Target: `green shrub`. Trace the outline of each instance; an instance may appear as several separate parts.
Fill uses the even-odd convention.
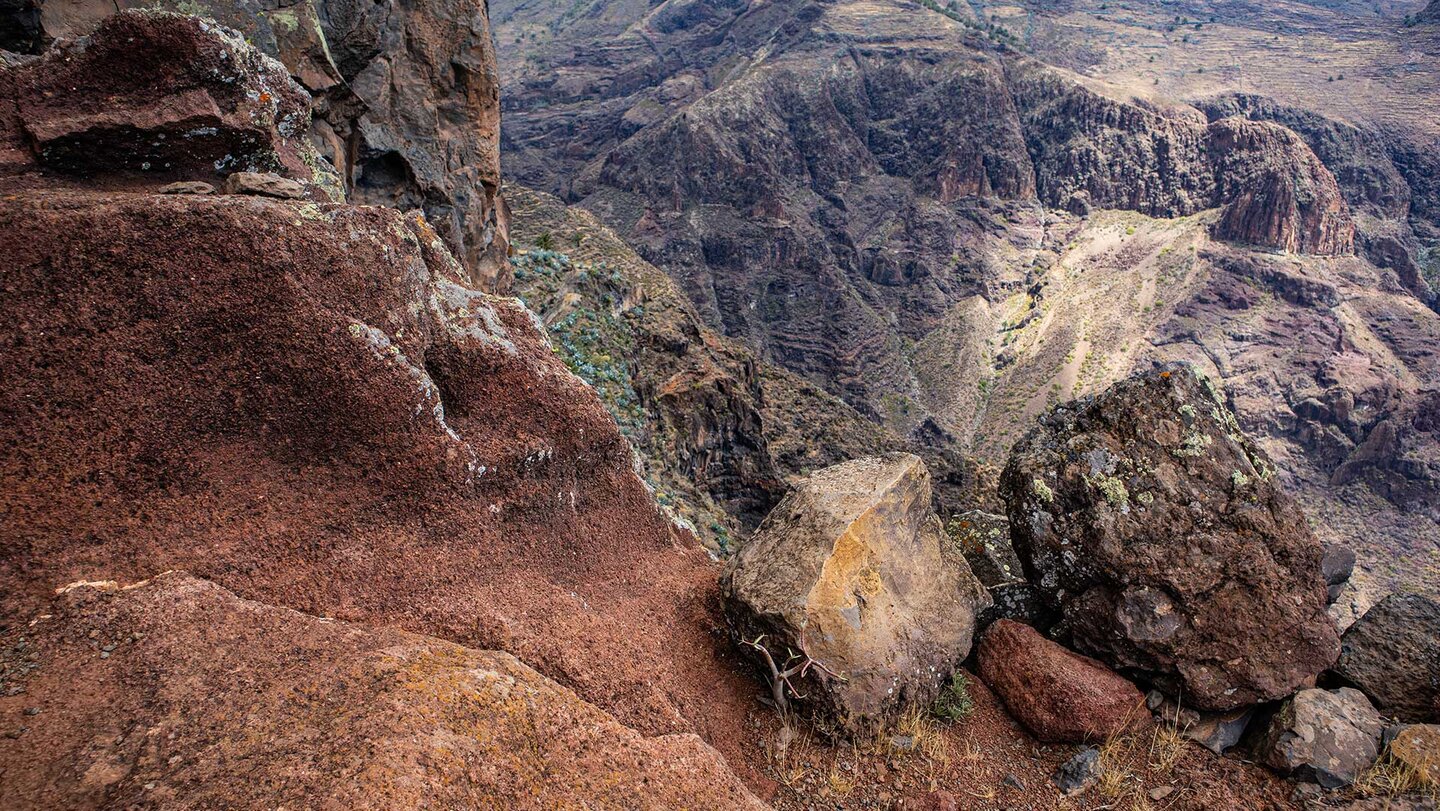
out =
[[[932,714],[937,718],[949,724],[965,719],[973,712],[974,702],[969,692],[969,679],[965,673],[958,671],[946,685],[932,706]]]

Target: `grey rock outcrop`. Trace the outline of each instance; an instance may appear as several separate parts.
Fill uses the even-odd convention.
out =
[[[1377,759],[1384,722],[1364,694],[1349,687],[1331,691],[1316,689],[1302,690],[1284,704],[1272,720],[1258,747],[1259,757],[1268,765],[1301,780],[1317,783],[1326,788],[1337,788],[1351,783]]]
[[[1335,673],[1367,694],[1380,709],[1406,722],[1439,722],[1440,682],[1440,604],[1419,594],[1392,594],[1379,602],[1348,628],[1342,639],[1340,658],[1333,669]]]
[[[1022,568],[1010,542],[1008,518],[975,509],[955,515],[946,525],[947,532],[958,546],[976,577],[988,588],[1023,580]]]
[[[1348,583],[1353,573],[1357,555],[1353,549],[1335,544],[1325,545],[1321,563],[1322,574],[1327,584],[1327,601],[1333,603],[1338,599]]]

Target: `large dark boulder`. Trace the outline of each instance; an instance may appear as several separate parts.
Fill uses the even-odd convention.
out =
[[[1408,722],[1440,722],[1437,709],[1440,698],[1440,603],[1418,594],[1392,594],[1383,599],[1346,630],[1342,640],[1341,655],[1333,671],[1343,679],[1361,689],[1386,713]]]
[[[1331,664],[1338,653],[1338,634],[1326,611],[1326,582],[1321,573],[1321,548],[1296,504],[1276,487],[1271,461],[1241,430],[1215,390],[1187,365],[1171,365],[1133,376],[1097,396],[1055,407],[1015,448],[1001,479],[1015,544],[1031,580],[1058,602],[1077,647],[1119,669],[1140,674],[1200,710],[1224,710],[1283,697]]]
[[[989,602],[983,588],[951,546],[931,505],[930,475],[920,457],[898,453],[846,462],[814,473],[772,511],[749,542],[729,561],[720,583],[735,641],[756,659],[782,707],[805,693],[804,706],[827,731],[845,735],[863,734],[912,706],[928,707],[970,649],[977,612]],[[780,670],[809,661],[815,664],[794,674],[786,691],[771,671],[771,662]]]

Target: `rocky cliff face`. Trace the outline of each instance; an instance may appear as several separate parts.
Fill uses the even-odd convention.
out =
[[[38,180],[47,175],[59,184],[98,180],[109,185],[155,187],[173,180],[216,181],[236,172],[277,172],[305,182],[319,201],[343,196],[333,168],[321,160],[305,135],[312,121],[309,97],[280,64],[251,49],[237,34],[193,18],[130,16],[110,17],[91,37],[67,43],[38,59],[23,62],[7,72],[0,93],[4,100],[0,133],[5,138],[4,171]],[[137,65],[136,48],[148,55]]]
[[[672,279],[639,256],[589,212],[548,195],[511,184],[504,191],[514,213],[515,293],[541,318],[570,369],[593,386],[639,454],[648,484],[718,552],[749,534],[792,482],[819,468],[878,452],[902,450],[923,454],[934,477],[938,503],[947,510],[985,501],[988,487],[987,475],[969,458],[907,440],[867,420],[844,403],[760,358],[742,344],[712,331]]]
[[[347,194],[354,202],[421,209],[464,266],[471,281],[487,290],[503,290],[507,282],[507,222],[499,191],[499,89],[486,3],[475,0],[436,0],[404,6],[349,0],[247,0],[243,2],[105,2],[49,2],[29,17],[23,8],[2,13],[17,28],[33,18],[38,21],[34,37],[16,36],[3,46],[33,52],[49,40],[83,37],[114,11],[129,8],[159,8],[200,14],[235,29],[264,52],[276,58],[316,100],[316,114],[307,134],[322,156],[341,177]]]
[[[1164,110],[1113,101],[995,46],[982,46],[965,25],[924,8],[854,4],[814,7],[781,3],[770,9],[736,11],[719,25],[734,36],[692,50],[685,64],[659,64],[619,47],[601,61],[525,45],[510,70],[519,82],[508,127],[522,180],[548,183],[594,211],[679,281],[710,322],[760,348],[764,356],[827,387],[871,415],[909,432],[923,424],[922,389],[906,347],[933,331],[958,304],[977,294],[994,301],[1027,280],[1010,258],[1043,239],[1035,230],[1003,227],[1035,221],[1035,201],[1071,209],[1126,208],[1157,216],[1182,216],[1225,204],[1234,212],[1217,231],[1223,236],[1279,249],[1331,254],[1350,251],[1348,215],[1327,171],[1299,140],[1280,134],[1241,142],[1193,109]],[[602,98],[585,104],[556,81],[542,85],[541,67],[561,65]],[[758,27],[772,26],[786,34],[763,51],[744,51]],[[696,63],[709,59],[737,66],[719,78],[700,75]],[[1272,202],[1285,204],[1274,224],[1255,213]],[[666,50],[694,32],[658,31]],[[551,173],[560,165],[574,166],[574,182],[557,182]],[[496,12],[516,27],[522,11],[503,6]],[[580,126],[583,148],[559,133]],[[832,45],[846,37],[859,44],[851,50]],[[555,156],[547,169],[536,166],[540,155]]]
[[[1212,206],[1216,198],[1216,177],[1207,160],[1207,135],[1200,115],[1183,107],[1166,109],[1117,101],[1093,91],[1036,63],[1022,63],[1014,68],[1014,89],[1028,146],[1035,159],[1039,197],[1047,206],[1084,213],[1091,208],[1129,209],[1157,217],[1182,217]]]
[[[1236,119],[1219,120],[1208,127],[1209,150],[1218,156],[1216,170],[1218,198],[1227,201],[1215,230],[1218,237],[1237,242],[1281,249],[1287,252],[1332,255],[1348,254],[1353,251],[1354,227],[1334,176],[1297,135],[1277,124]]]

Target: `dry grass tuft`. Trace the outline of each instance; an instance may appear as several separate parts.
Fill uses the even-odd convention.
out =
[[[1149,753],[1149,763],[1152,770],[1164,773],[1172,772],[1183,756],[1187,742],[1175,726],[1168,724],[1158,724],[1152,734]]]
[[[928,711],[915,707],[907,711],[896,726],[895,735],[889,738],[891,748],[904,754],[921,756],[929,761],[943,765],[948,764],[950,760],[949,747],[942,727]],[[911,739],[911,746],[907,749],[893,746],[894,737],[903,737]]]
[[[848,796],[856,788],[860,781],[859,775],[860,759],[858,750],[852,746],[847,762],[843,752],[837,752],[831,761],[826,773],[826,786],[830,796],[842,798]]]
[[[1440,784],[1426,781],[1420,769],[1395,759],[1387,753],[1357,779],[1352,788],[1357,795],[1364,797],[1395,797],[1408,794],[1417,794],[1440,801]]]
[[[1162,723],[1156,725],[1147,733],[1130,733],[1112,736],[1099,747],[1102,772],[1097,788],[1112,808],[1147,809],[1152,807],[1145,789],[1147,782],[1162,781],[1171,776],[1184,754],[1188,743],[1173,725]]]
[[[809,730],[798,730],[790,724],[784,724],[775,734],[764,736],[760,742],[774,780],[791,789],[807,775],[808,768],[795,753],[808,748],[810,735]]]

